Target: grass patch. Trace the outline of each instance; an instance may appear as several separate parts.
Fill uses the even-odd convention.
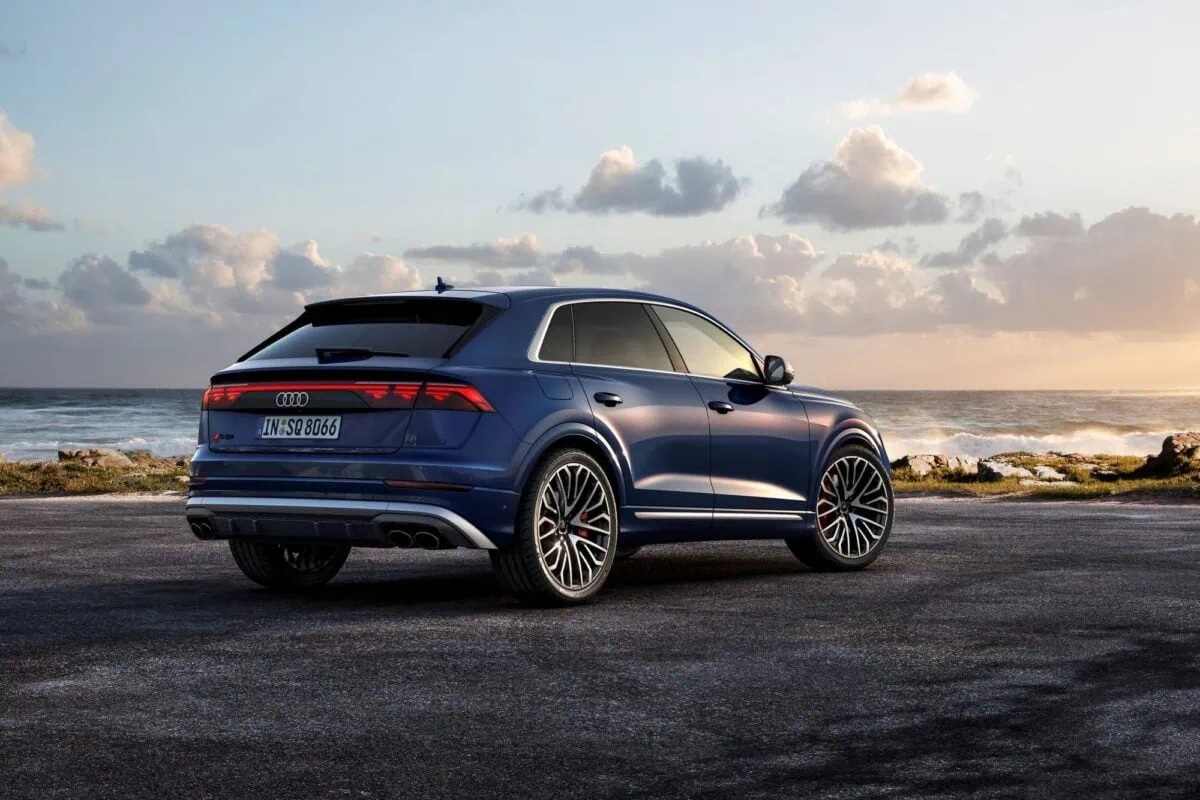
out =
[[[89,467],[79,463],[67,462],[0,462],[0,495],[68,495],[122,493],[151,493],[186,490],[187,485],[178,478],[187,475],[187,459],[158,459],[145,451],[124,452],[134,462],[133,466],[114,468]]]

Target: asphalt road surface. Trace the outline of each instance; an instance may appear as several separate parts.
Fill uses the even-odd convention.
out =
[[[313,597],[278,596],[254,587],[239,574],[223,544],[196,542],[182,522],[180,500],[0,500],[0,796],[9,797],[613,798],[618,797],[1194,797],[1200,777],[1200,506],[929,500],[902,500],[889,548],[870,570],[857,574],[817,575],[796,562],[781,542],[728,543],[649,548],[616,567],[599,603],[554,611],[522,609],[500,592],[482,553],[356,550],[337,581]]]

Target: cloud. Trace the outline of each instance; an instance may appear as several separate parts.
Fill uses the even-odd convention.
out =
[[[407,249],[404,254],[408,259],[454,262],[497,268],[528,267],[538,262],[542,255],[536,236],[526,234],[515,238],[499,239],[493,243],[480,243],[464,246],[432,245]]]
[[[42,173],[34,164],[34,155],[35,145],[33,136],[27,132],[21,131],[11,124],[4,113],[0,111],[0,191],[26,183],[40,177]]]
[[[829,229],[844,230],[941,223],[949,219],[951,204],[949,198],[924,186],[919,178],[924,167],[915,158],[890,140],[879,126],[852,129],[838,146],[832,160],[812,163],[783,193],[779,201],[764,208],[761,214],[778,216],[788,223],[816,222]]]
[[[191,308],[211,310],[216,313],[259,314],[268,315],[294,313],[307,302],[344,295],[408,290],[420,286],[420,273],[392,256],[368,253],[360,255],[346,269],[321,257],[317,243],[311,240],[283,249],[276,234],[263,229],[238,234],[221,225],[192,225],[129,255],[129,270],[168,281]]]
[[[22,199],[15,208],[0,201],[0,223],[16,228],[23,228],[36,232],[61,231],[65,229],[64,225],[53,218],[49,210],[26,199]]]
[[[964,82],[954,71],[944,73],[925,73],[913,79],[902,87],[891,97],[885,100],[874,98],[860,98],[841,104],[840,110],[845,118],[855,120],[918,111],[936,111],[959,114],[969,112],[979,94]]]
[[[567,211],[596,214],[644,212],[654,216],[675,217],[695,216],[722,210],[734,202],[748,181],[735,175],[731,168],[719,159],[685,158],[676,161],[672,176],[660,160],[654,158],[643,165],[638,164],[630,147],[623,147],[603,153],[584,186],[571,199],[565,196],[562,188],[547,189],[519,199],[513,205],[513,209],[541,213],[552,211]]]
[[[289,249],[278,252],[271,263],[271,282],[274,287],[285,291],[302,292],[337,285],[340,277],[340,269],[331,265],[319,255],[317,242],[309,240]]]
[[[127,307],[139,308],[151,304],[152,297],[136,276],[127,271],[109,257],[92,254],[87,254],[73,261],[58,277],[57,284],[64,298],[94,321],[119,324],[130,320],[122,311]]]
[[[1077,213],[1064,215],[1051,211],[1023,217],[1016,227],[1016,231],[1019,235],[1032,238],[1039,237],[1074,237],[1083,235],[1084,228],[1081,216]]]
[[[43,291],[48,291],[52,289],[53,285],[48,279],[24,278],[22,282],[22,287],[28,290]]]
[[[406,265],[403,260],[389,255],[366,253],[358,256],[344,272],[342,286],[348,294],[372,294],[415,290],[423,288],[420,273],[416,268]]]
[[[995,218],[988,218],[981,226],[964,237],[955,251],[934,253],[922,259],[921,265],[936,268],[948,268],[961,267],[973,263],[990,247],[1004,240],[1009,235],[1009,228],[1002,220]]]

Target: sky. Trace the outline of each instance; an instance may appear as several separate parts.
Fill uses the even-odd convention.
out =
[[[1194,77],[1200,73],[1200,5],[1186,2],[828,3],[683,2],[577,3],[45,2],[4,3],[0,24],[0,386],[196,386],[317,298],[430,287],[440,274],[458,285],[543,284],[643,287],[697,303],[742,332],[758,349],[788,357],[802,382],[839,388],[1200,389],[1200,111]]]

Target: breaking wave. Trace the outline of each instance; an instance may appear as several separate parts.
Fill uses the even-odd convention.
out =
[[[1108,428],[1088,428],[1059,433],[1026,435],[1021,433],[989,434],[978,434],[963,432],[948,433],[939,431],[906,436],[883,434],[889,457],[896,458],[904,455],[931,454],[975,456],[982,458],[1008,452],[1026,452],[1037,453],[1052,452],[1143,456],[1159,452],[1163,439],[1173,431],[1142,432],[1125,432]]]

